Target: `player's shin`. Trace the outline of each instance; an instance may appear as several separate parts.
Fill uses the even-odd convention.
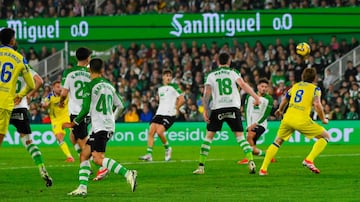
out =
[[[251,147],[247,141],[245,139],[243,135],[241,135],[236,137],[237,142],[242,149],[245,155],[248,160],[253,160],[252,148]]]
[[[201,146],[200,153],[199,164],[200,166],[204,166],[205,163],[209,152],[210,152],[212,140],[207,137],[206,137],[202,145]]]
[[[90,174],[91,170],[91,168],[89,160],[86,160],[80,163],[79,176],[79,180],[80,186],[84,187],[85,188],[87,187]]]
[[[125,177],[126,172],[127,174],[127,169],[120,164],[114,160],[109,158],[104,158],[102,162],[102,166],[107,168],[109,170],[115,173],[115,174],[119,174]]]
[[[22,142],[26,149],[29,153],[37,166],[42,166],[44,162],[42,156],[42,155],[38,147],[32,143],[32,141],[29,134],[25,134],[27,135],[21,135],[21,142]]]
[[[274,142],[274,143],[271,144],[268,148],[266,152],[266,154],[261,167],[261,170],[266,171],[267,171],[267,169],[270,163],[272,158],[274,158],[280,146],[281,145],[279,145]]]
[[[313,146],[313,147],[310,153],[309,154],[306,158],[306,160],[313,162],[316,157],[324,150],[328,142],[325,138],[321,138],[317,140]]]

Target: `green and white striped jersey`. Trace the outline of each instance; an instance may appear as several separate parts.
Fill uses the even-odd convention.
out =
[[[80,123],[89,112],[91,119],[91,132],[110,131],[114,132],[115,128],[115,123],[114,110],[113,112],[114,107],[119,108],[124,108],[124,104],[122,99],[113,86],[109,81],[101,77],[93,79],[85,86],[83,96],[83,104],[79,115],[75,118],[74,123]]]
[[[83,102],[83,90],[86,84],[86,83],[90,82],[90,74],[87,69],[87,67],[75,66],[64,71],[62,79],[62,87],[68,90],[69,90],[69,102],[68,104],[69,114],[78,115],[81,109],[81,106]]]
[[[236,70],[226,67],[222,67],[210,72],[205,81],[205,85],[210,85],[212,90],[212,103],[210,107],[211,111],[216,109],[233,107],[240,108],[241,106],[241,100],[239,90],[238,91],[236,80],[241,77],[240,73]]]
[[[267,119],[269,116],[273,106],[273,98],[269,95],[267,94],[261,97],[260,98],[260,105],[256,106],[254,104],[255,99],[251,96],[247,95],[245,102],[245,109],[244,107],[247,126],[249,126],[254,123],[257,123],[262,126],[266,129],[267,127]]]

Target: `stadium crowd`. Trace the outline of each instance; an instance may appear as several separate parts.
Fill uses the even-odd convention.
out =
[[[216,60],[219,53],[229,52],[233,59],[231,67],[239,70],[245,81],[255,88],[257,81],[262,77],[268,78],[271,82],[270,94],[274,99],[273,109],[269,120],[276,120],[274,113],[278,107],[282,95],[291,87],[294,82],[300,81],[300,76],[303,69],[311,66],[316,68],[319,76],[318,85],[322,88],[324,109],[329,119],[346,119],[350,120],[359,119],[360,111],[360,65],[349,62],[344,76],[338,85],[334,85],[334,75],[330,72],[325,72],[325,67],[360,44],[354,36],[351,40],[339,39],[336,35],[329,37],[329,42],[317,41],[310,37],[307,42],[310,44],[312,52],[308,58],[304,59],[295,54],[296,41],[291,38],[279,38],[272,44],[265,46],[261,41],[257,41],[254,47],[247,42],[239,42],[235,37],[231,43],[214,41],[210,43],[204,43],[198,44],[196,40],[189,44],[183,41],[179,46],[173,42],[164,42],[158,47],[154,42],[149,45],[132,42],[129,48],[119,44],[106,63],[105,77],[114,84],[128,105],[128,110],[119,122],[149,122],[156,111],[158,100],[156,90],[161,84],[161,72],[165,67],[173,70],[173,82],[181,86],[186,98],[186,103],[181,109],[181,114],[177,117],[177,121],[203,121],[202,114],[203,107],[201,100],[205,75],[216,67]],[[108,0],[96,9],[89,3],[94,1],[68,1],[64,0],[32,1],[15,0],[11,1],[3,1],[1,9],[1,18],[28,18],[41,16],[46,17],[79,16],[84,9],[79,13],[77,8],[86,5],[86,15],[113,15],[134,14],[154,12],[160,13],[177,12],[198,12],[261,9],[323,7],[354,6],[359,5],[359,1],[267,1],[235,1],[224,0],[184,1],[180,0],[170,1],[138,1],[134,0],[124,1],[118,0],[114,1]],[[50,120],[46,110],[40,106],[43,100],[51,90],[51,81],[45,77],[45,86],[30,100],[31,123],[49,123]],[[30,64],[34,64],[57,50],[53,49],[50,51],[45,46],[39,54],[34,48],[30,48],[27,53],[23,48],[20,52],[25,55]]]
[[[90,0],[1,0],[0,9],[0,18],[5,19],[33,18],[40,17],[67,17],[78,16],[125,15],[134,14],[157,13],[187,13],[210,12],[232,12],[242,10],[284,9],[288,8],[292,9],[301,8],[324,8],[333,7],[356,6],[360,5],[358,0],[283,0],[196,0],[114,0],[98,1],[103,3],[97,6],[96,1]]]

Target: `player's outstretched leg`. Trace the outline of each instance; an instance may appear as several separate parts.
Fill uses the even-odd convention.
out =
[[[165,148],[165,161],[170,161],[171,159],[172,149],[173,148],[168,146],[168,148]]]
[[[48,187],[52,186],[53,182],[52,178],[51,178],[46,170],[42,156],[42,155],[38,147],[34,144],[33,144],[29,134],[23,135],[25,134],[21,134],[21,140],[26,149],[29,153],[34,161],[34,163],[38,166],[40,174],[42,178],[45,182],[45,185]]]
[[[136,177],[137,179],[137,171],[135,170],[129,170],[114,160],[110,158],[104,158],[102,161],[102,166],[115,173],[115,174],[119,174],[126,178],[127,182],[129,183],[131,187],[131,191],[134,192],[136,188],[137,184]]]
[[[278,151],[279,148],[281,144],[276,144],[278,143],[273,142],[268,148],[264,159],[261,167],[259,173],[259,175],[264,176],[268,174],[267,171],[269,165],[272,160],[275,156]]]
[[[212,139],[208,138],[210,137],[205,137],[203,144],[201,146],[200,151],[199,164],[198,168],[194,171],[193,170],[193,174],[198,174],[200,175],[205,173],[204,168],[205,163],[211,148]]]
[[[80,185],[73,191],[68,193],[68,195],[77,196],[86,196],[87,194],[87,190],[88,180],[90,175],[91,167],[89,160],[86,160],[80,163],[79,174],[79,183]]]

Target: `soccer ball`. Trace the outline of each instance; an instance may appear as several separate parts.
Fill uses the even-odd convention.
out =
[[[310,54],[311,50],[310,45],[305,42],[301,42],[303,43],[299,43],[296,47],[296,53],[301,56],[304,57]]]

